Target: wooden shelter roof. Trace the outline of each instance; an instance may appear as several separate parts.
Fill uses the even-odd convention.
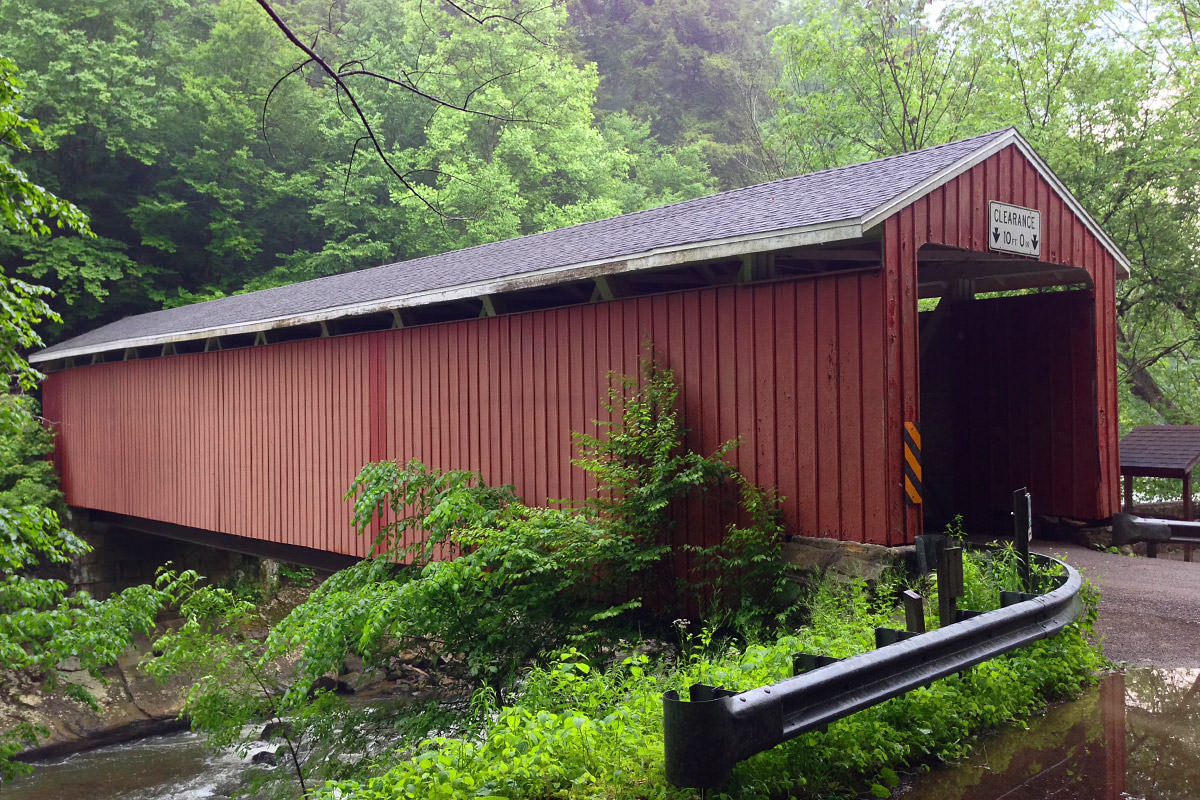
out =
[[[1154,477],[1185,478],[1200,462],[1200,425],[1137,426],[1120,441],[1120,464],[1122,474]]]

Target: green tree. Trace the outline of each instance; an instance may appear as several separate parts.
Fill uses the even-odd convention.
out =
[[[70,311],[85,318],[101,316],[100,299],[120,301],[146,293],[145,267],[139,260],[138,241],[119,209],[131,203],[161,153],[149,137],[160,101],[158,94],[171,72],[155,68],[179,55],[178,37],[169,35],[170,22],[188,11],[188,3],[152,0],[112,4],[60,2],[56,0],[15,0],[0,5],[0,50],[21,64],[27,89],[20,106],[24,113],[42,119],[42,129],[29,137],[37,152],[20,156],[18,162],[41,185],[73,198],[89,213],[98,236],[85,238],[49,237],[31,239],[11,230],[0,236],[0,256],[18,272],[61,291],[66,301],[80,304]],[[114,284],[123,287],[116,297],[108,297]]]
[[[34,388],[40,375],[22,358],[25,350],[41,343],[33,326],[54,314],[45,302],[49,290],[7,277],[0,268],[0,357],[5,382],[0,390],[0,476],[0,670],[31,670],[44,676],[52,689],[59,681],[57,666],[66,657],[77,656],[84,667],[96,673],[124,650],[136,631],[149,632],[168,593],[148,586],[135,587],[100,603],[85,593],[68,594],[65,582],[33,574],[41,564],[63,564],[89,549],[86,543],[62,527],[50,503],[56,500],[50,476],[32,469],[30,462],[46,444],[29,400],[16,394]],[[38,136],[38,123],[21,115],[16,106],[21,86],[13,61],[0,57],[0,136],[7,147],[0,149],[0,224],[7,233],[44,238],[57,230],[89,234],[86,218],[78,208],[34,183],[10,161],[9,153],[25,151],[24,135]],[[22,768],[8,759],[46,732],[27,724],[0,733],[0,785]],[[72,696],[95,703],[81,686],[68,687]]]
[[[926,3],[909,0],[881,0],[865,4],[804,2],[793,9],[802,21],[781,27],[774,32],[776,52],[783,62],[783,78],[774,95],[780,104],[778,116],[771,122],[772,144],[785,162],[798,171],[812,171],[922,148],[955,139],[971,128],[970,111],[980,87],[983,54],[964,46],[963,32],[949,14],[938,27],[928,22]]]
[[[698,146],[724,190],[779,176],[779,167],[762,148],[762,127],[772,108],[766,91],[777,81],[776,62],[771,58],[769,32],[778,20],[777,0],[575,0],[568,4],[572,30],[583,59],[597,64],[600,80],[596,105],[603,115],[622,112],[649,124],[651,134],[668,147]]]
[[[699,148],[664,148],[625,117],[598,126],[592,110],[598,77],[593,66],[576,64],[564,48],[567,33],[565,13],[556,6],[496,6],[512,13],[482,22],[445,4],[359,0],[344,7],[336,36],[319,37],[326,62],[350,65],[339,73],[367,123],[337,111],[332,84],[322,124],[350,155],[310,174],[313,218],[329,235],[317,249],[299,248],[284,258],[284,265],[249,285],[258,288],[545,230],[705,194],[714,187]],[[290,27],[310,38],[315,34],[298,23]],[[401,86],[381,76],[402,75]],[[374,139],[363,143],[366,123]],[[371,156],[376,144],[383,156]]]
[[[552,5],[353,1],[347,3],[149,0],[10,0],[0,7],[0,51],[16,55],[30,84],[21,109],[45,124],[18,163],[39,183],[75,200],[89,214],[96,238],[26,237],[0,231],[0,255],[17,275],[50,286],[62,300],[65,323],[44,329],[55,337],[135,312],[394,261],[637,209],[712,191],[713,183],[700,147],[661,147],[633,123],[617,118],[598,125],[592,111],[597,78],[593,66],[575,64],[566,49],[566,14]]]
[[[47,236],[53,231],[51,227],[89,234],[87,219],[80,209],[36,184],[10,160],[9,154],[29,151],[23,137],[41,133],[37,123],[19,114],[17,103],[23,84],[17,76],[16,65],[8,58],[0,57],[0,141],[5,147],[0,150],[0,223],[5,231],[24,236]],[[41,343],[33,327],[54,314],[44,300],[49,290],[9,277],[0,271],[0,307],[5,312],[0,318],[0,364],[4,368],[5,383],[0,390],[31,390],[41,376],[23,359],[23,351]],[[15,411],[9,410],[0,420],[11,419]]]
[[[43,151],[24,158],[25,166],[43,183],[73,197],[90,213],[96,239],[5,237],[0,244],[23,274],[53,287],[66,304],[68,331],[200,294],[235,292],[247,279],[272,267],[279,252],[323,242],[323,231],[309,220],[303,190],[290,179],[337,155],[317,124],[318,92],[302,82],[279,86],[268,116],[262,110],[273,81],[292,67],[292,54],[253,0],[209,0],[197,4],[160,0],[118,0],[112,3],[60,3],[55,0],[14,0],[0,8],[0,50],[19,55],[30,84],[25,107],[46,121],[37,143]]]

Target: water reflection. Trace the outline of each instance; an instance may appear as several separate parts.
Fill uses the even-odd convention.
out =
[[[1052,708],[1044,717],[1030,721],[1029,730],[1007,731],[983,741],[973,758],[964,763],[926,775],[900,795],[906,800],[1060,800],[1194,800],[1200,796],[1200,670],[1158,670],[1132,669],[1126,674],[1113,674],[1077,701]]]

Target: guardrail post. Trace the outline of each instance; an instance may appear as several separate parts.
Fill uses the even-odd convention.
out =
[[[689,687],[689,700],[684,702],[674,690],[664,693],[664,752],[666,777],[672,785],[700,787],[719,785],[727,779],[738,760],[734,722],[720,699],[737,694],[718,687],[696,684]]]
[[[905,613],[906,630],[911,633],[917,634],[926,632],[924,609],[924,598],[919,594],[911,590],[905,590],[902,595],[902,600]]]
[[[937,578],[939,602],[939,618],[941,627],[945,627],[958,621],[957,599],[963,595],[963,556],[961,547],[947,548],[941,551],[938,558]]]
[[[1032,532],[1031,495],[1025,486],[1013,493],[1014,546],[1018,555],[1021,585],[1024,592],[1033,593],[1029,548]]]
[[[933,534],[923,534],[915,536],[915,543],[918,574],[927,575],[935,570],[941,551],[947,546],[948,536],[942,532]]]

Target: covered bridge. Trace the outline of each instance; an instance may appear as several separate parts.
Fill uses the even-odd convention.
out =
[[[31,359],[47,372],[43,410],[58,432],[56,457],[69,505],[137,520],[354,555],[370,549],[352,530],[343,494],[363,462],[417,457],[433,467],[479,470],[489,483],[512,482],[527,501],[586,496],[589,478],[574,466],[572,434],[602,415],[608,372],[633,374],[646,341],[677,374],[691,444],[702,452],[741,436],[731,458],[754,482],[779,489],[790,533],[899,546],[961,512],[978,528],[1008,510],[1013,488],[1030,487],[1037,511],[1089,519],[1108,518],[1118,507],[1114,281],[1128,275],[1126,258],[1015,130],[1007,129],[938,147],[765,184],[554,231],[189,306],[130,317],[39,351]],[[720,517],[694,504],[679,510],[678,536],[709,544],[721,535]]]

